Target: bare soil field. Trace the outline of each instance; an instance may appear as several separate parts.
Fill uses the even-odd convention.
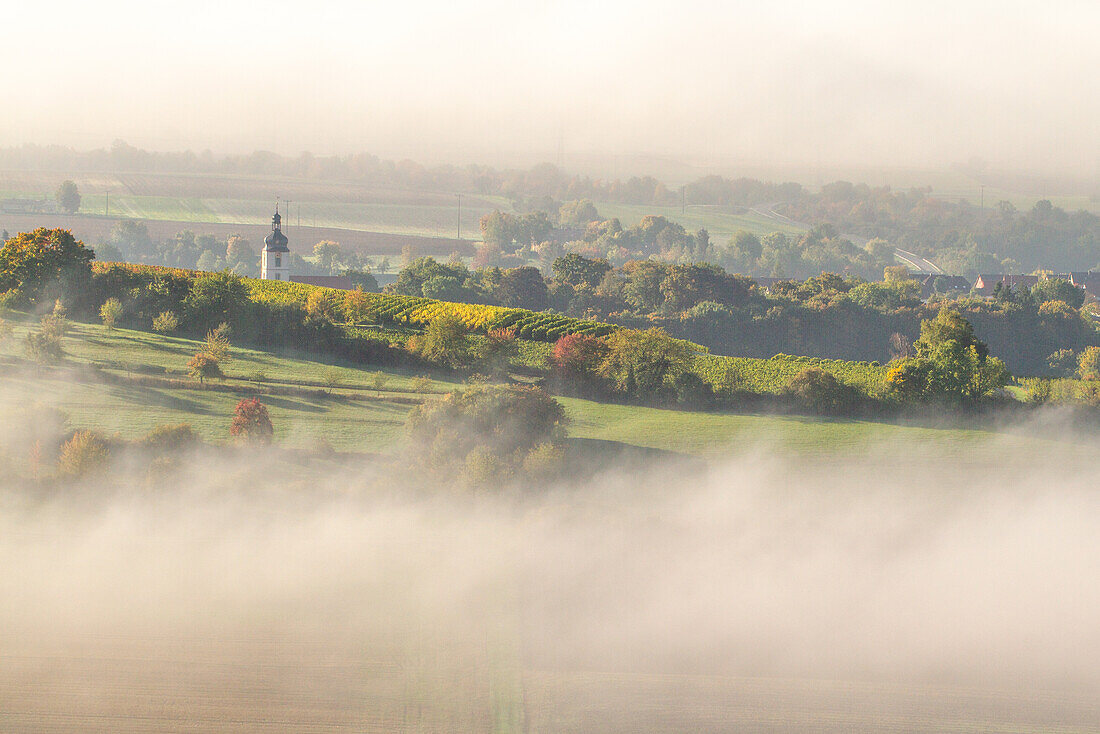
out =
[[[284,633],[242,632],[239,637],[120,637],[89,635],[78,643],[36,640],[33,648],[5,644],[0,650],[0,729],[10,734],[174,732],[526,732],[533,734],[676,732],[718,733],[810,732],[829,734],[897,732],[928,734],[1050,732],[1085,734],[1100,727],[1100,704],[1085,693],[1038,691],[1019,692],[861,682],[682,675],[527,671],[510,677],[522,679],[520,701],[501,700],[502,674],[472,649],[476,661],[463,666],[452,664],[455,648],[419,655],[345,639],[341,645]]]
[[[465,257],[474,254],[474,243],[464,240],[384,233],[326,227],[306,227],[288,226],[287,232],[292,250],[304,255],[311,254],[313,245],[322,240],[332,240],[340,243],[343,248],[371,255],[398,255],[409,245],[417,256],[433,255],[445,257],[456,251]],[[79,239],[90,245],[107,241],[111,231],[118,220],[114,218],[71,215],[32,214],[28,215],[0,215],[0,227],[12,233],[43,227],[69,229]],[[254,243],[261,243],[269,230],[268,226],[165,220],[143,220],[153,240],[170,238],[182,230],[190,230],[198,234],[208,234],[223,239],[231,234],[240,234]]]

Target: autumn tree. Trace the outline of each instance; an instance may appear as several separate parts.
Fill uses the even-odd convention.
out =
[[[90,263],[94,258],[94,252],[86,247],[67,230],[39,228],[31,232],[18,234],[8,239],[0,249],[0,293],[14,289],[19,293],[18,299],[32,304],[44,297],[48,289],[55,289],[67,294],[80,293],[90,280]]]
[[[652,328],[648,330],[618,329],[607,338],[608,351],[599,371],[617,391],[636,397],[650,397],[658,395],[671,386],[678,376],[691,368],[693,359],[692,349],[686,342],[672,338],[660,328]]]
[[[601,365],[607,355],[608,347],[603,340],[589,335],[579,334],[568,334],[562,336],[555,342],[551,358],[552,363],[556,372],[567,379],[591,382],[598,378]]]
[[[1078,374],[1081,380],[1092,381],[1100,380],[1100,347],[1094,346],[1088,346],[1080,355],[1078,359]]]
[[[231,328],[227,323],[223,322],[213,329],[209,330],[205,336],[204,345],[204,352],[214,359],[215,361],[220,363],[229,361],[231,358],[231,347],[230,338]]]
[[[273,426],[267,408],[257,398],[241,399],[235,407],[233,418],[230,429],[231,436],[248,443],[269,444],[273,439]]]
[[[315,319],[335,323],[341,321],[341,314],[342,300],[337,291],[327,288],[317,288],[311,292],[307,300],[306,309],[308,314]]]
[[[223,376],[218,360],[209,354],[202,352],[198,352],[188,362],[188,367],[190,376],[200,381],[200,384],[204,384],[205,379],[211,379]]]
[[[91,431],[85,430],[75,431],[71,439],[61,446],[58,461],[58,470],[64,475],[75,477],[86,475],[102,470],[109,457],[109,451],[106,442],[99,436]]]
[[[366,320],[369,314],[369,304],[370,302],[362,288],[356,288],[355,290],[349,291],[344,296],[343,310],[348,323],[353,325],[358,324]]]

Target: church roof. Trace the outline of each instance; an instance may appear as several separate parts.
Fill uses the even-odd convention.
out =
[[[288,244],[288,240],[285,235],[281,232],[281,217],[277,209],[272,218],[272,230],[264,240],[265,245],[263,249],[268,252],[289,252]]]

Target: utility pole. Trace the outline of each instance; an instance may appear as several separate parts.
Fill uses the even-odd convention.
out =
[[[297,215],[296,231],[301,224],[301,211],[300,202],[299,204]]]
[[[286,200],[286,208],[287,230],[291,229],[290,228],[291,206],[291,200]]]
[[[462,211],[461,207],[462,201],[462,193],[457,193],[456,195],[458,202],[457,234],[456,239],[461,240],[461,219]]]
[[[109,190],[106,191],[105,212],[105,217],[110,215],[109,214]]]
[[[686,185],[681,185],[681,213],[683,216],[686,212]]]
[[[984,186],[983,184],[980,188],[980,207],[983,211],[984,209]]]

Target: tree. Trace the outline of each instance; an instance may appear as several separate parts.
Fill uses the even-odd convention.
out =
[[[199,352],[192,357],[187,364],[191,378],[199,379],[200,384],[204,384],[205,379],[211,379],[223,376],[218,360],[209,354],[203,352]]]
[[[686,342],[671,338],[660,328],[652,328],[645,331],[626,329],[615,330],[607,339],[608,352],[601,367],[601,374],[620,392],[637,397],[657,396],[682,373],[690,370],[693,359],[693,352]]]
[[[365,321],[369,314],[369,301],[361,287],[354,290],[348,291],[345,296],[343,305],[345,316],[349,324],[355,325]]]
[[[444,314],[432,320],[423,333],[410,339],[408,349],[427,362],[458,368],[469,364],[471,357],[471,343],[465,325],[458,316],[451,314]]]
[[[883,276],[884,282],[889,283],[905,282],[911,280],[909,269],[901,264],[896,266],[888,266],[883,269]]]
[[[489,374],[499,376],[506,376],[512,359],[518,351],[518,345],[516,341],[516,330],[512,328],[497,328],[488,331],[485,341],[481,345],[479,357],[482,365]]]
[[[591,222],[599,219],[599,214],[592,202],[586,199],[570,201],[563,203],[559,209],[558,215],[559,221],[562,225],[571,226],[584,226]]]
[[[547,307],[549,293],[544,279],[538,269],[528,266],[503,270],[500,281],[494,289],[493,293],[502,305],[533,310],[541,310]]]
[[[225,260],[228,265],[232,266],[240,263],[244,263],[251,266],[256,256],[255,252],[248,240],[239,234],[233,234],[228,237],[226,243],[226,251]]]
[[[590,259],[575,253],[570,253],[554,260],[551,267],[555,280],[576,287],[583,285],[587,285],[593,288],[597,287],[612,267],[606,259],[600,258]]]
[[[886,385],[891,394],[904,402],[932,401],[965,404],[974,403],[1007,384],[1009,375],[1002,361],[988,355],[988,347],[974,336],[972,325],[958,313],[947,309],[941,309],[935,319],[922,321],[920,338],[913,344],[915,357],[899,360],[887,374]]]
[[[241,322],[251,302],[249,290],[240,276],[227,271],[198,276],[193,280],[190,292],[186,298],[185,303],[195,323],[207,327],[222,323],[237,324]]]
[[[58,460],[58,468],[62,474],[72,477],[79,477],[99,471],[103,469],[109,457],[109,452],[106,442],[95,433],[85,430],[75,431],[71,439],[64,444],[61,448]]]
[[[313,248],[313,253],[319,266],[326,271],[332,272],[335,268],[336,264],[341,258],[341,248],[338,242],[328,240],[324,240],[315,244]]]
[[[1081,380],[1092,381],[1100,380],[1100,347],[1092,346],[1088,346],[1080,355],[1078,359],[1078,374]]]
[[[609,350],[604,341],[592,336],[581,334],[565,334],[555,342],[551,360],[554,367],[562,376],[569,379],[591,381],[598,377],[599,370]]]
[[[368,384],[375,390],[377,395],[380,396],[390,378],[383,372],[378,371],[370,374],[369,377]]]
[[[325,288],[317,288],[311,292],[307,299],[306,311],[313,319],[335,323],[341,320],[341,312],[342,300],[336,290]]]
[[[1057,278],[1042,278],[1031,289],[1031,295],[1038,304],[1055,301],[1062,301],[1074,309],[1079,309],[1082,305],[1086,295],[1084,290],[1063,279]]]
[[[525,459],[535,448],[545,444],[558,445],[564,440],[564,430],[567,420],[563,406],[536,386],[494,386],[480,385],[451,393],[441,399],[424,402],[411,412],[406,423],[411,461],[429,472],[434,480],[453,481],[457,476],[468,485],[479,486],[488,481],[507,478],[522,467]]]
[[[233,418],[230,429],[231,436],[248,443],[261,444],[270,444],[273,437],[273,426],[267,408],[257,398],[241,399],[235,407]]]
[[[90,281],[90,263],[94,258],[94,252],[86,247],[67,230],[39,228],[29,233],[20,233],[8,239],[0,249],[0,293],[16,288],[20,295],[20,299],[32,303],[46,295],[47,290],[57,289],[69,296],[80,294]]]
[[[152,325],[153,330],[159,333],[169,333],[176,330],[179,325],[178,316],[172,311],[163,311],[153,320]]]
[[[763,248],[760,240],[756,235],[745,230],[738,230],[730,240],[730,253],[736,266],[751,271],[763,254]]]
[[[109,330],[113,330],[117,321],[122,315],[123,311],[123,307],[121,303],[117,298],[111,297],[106,300],[102,305],[99,312],[102,322]]]
[[[81,201],[81,196],[75,183],[69,179],[60,184],[55,195],[58,204],[66,213],[73,214],[79,210]]]
[[[230,361],[231,357],[231,345],[229,337],[231,329],[228,323],[223,322],[213,329],[209,330],[205,336],[204,347],[204,352],[216,361],[220,363]]]

